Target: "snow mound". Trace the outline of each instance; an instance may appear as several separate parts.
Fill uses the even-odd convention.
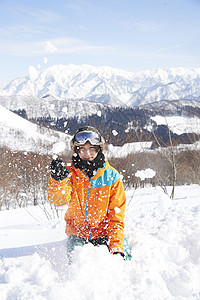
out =
[[[0,212],[0,228],[1,232],[0,241],[0,292],[2,300],[23,299],[60,300],[71,299],[101,299],[105,298],[112,299],[142,299],[177,300],[200,299],[200,282],[199,278],[200,270],[200,189],[198,185],[176,187],[176,197],[164,208],[160,202],[165,202],[167,198],[162,189],[150,187],[127,191],[126,228],[126,236],[132,248],[132,261],[123,261],[122,256],[112,256],[108,251],[106,246],[94,247],[91,243],[78,248],[74,251],[74,263],[69,264],[66,254],[66,240],[64,232],[64,223],[63,218],[66,207],[61,208],[62,219],[44,220],[44,214],[40,207],[32,207],[27,210],[21,209]],[[160,205],[163,209],[157,209]]]

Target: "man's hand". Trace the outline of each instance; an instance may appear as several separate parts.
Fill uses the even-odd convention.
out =
[[[50,166],[51,172],[51,174],[52,178],[59,181],[59,180],[63,180],[64,179],[68,176],[69,172],[66,168],[62,160],[63,159],[55,158],[57,159],[53,159]]]

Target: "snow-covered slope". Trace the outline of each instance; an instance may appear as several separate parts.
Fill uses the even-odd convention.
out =
[[[136,106],[162,100],[190,99],[199,100],[200,96],[199,83],[200,85],[200,68],[189,69],[179,68],[164,70],[160,69],[156,70],[133,73],[108,67],[100,67],[88,65],[68,65],[55,65],[39,73],[36,69],[30,67],[30,73],[28,77],[16,79],[8,83],[0,84],[0,95],[6,96],[16,95],[42,97],[49,95],[61,99],[82,99],[96,102],[100,102],[116,106],[127,105]]]
[[[154,102],[148,103],[145,104],[140,106],[140,108],[144,107],[145,108],[153,110],[155,109],[164,108],[167,110],[176,111],[179,109],[183,108],[186,106],[188,106],[196,108],[200,108],[200,101],[196,100],[192,100],[181,99],[177,100],[162,100],[158,102]],[[0,98],[1,100],[1,96]]]
[[[155,116],[150,119],[154,120],[157,124],[158,125],[166,125],[169,127],[170,131],[179,135],[185,133],[193,133],[200,134],[200,118],[195,117],[191,118],[186,117],[182,116],[175,116],[177,117],[171,116],[166,117],[160,116]]]
[[[64,300],[68,299],[75,300],[98,299],[153,300],[200,300],[200,294],[200,203],[200,190],[198,185],[176,187],[175,198],[171,201],[161,188],[148,187],[141,189],[127,191],[127,205],[125,221],[126,227],[125,232],[132,249],[132,261],[123,261],[121,257],[111,255],[105,246],[95,247],[90,244],[75,249],[75,262],[69,266],[66,254],[66,240],[64,218],[65,206],[60,212],[60,219],[47,220],[44,211],[39,207],[31,207],[0,212],[0,300],[6,300],[21,299],[25,300],[36,299]],[[48,210],[51,213],[50,206]]]
[[[20,96],[14,95],[16,96],[0,96],[0,105],[12,111],[24,109],[26,111],[28,118],[46,117],[51,116],[51,118],[69,118],[73,117],[80,118],[94,114],[100,114],[101,110],[107,105],[103,104],[93,102],[74,100],[67,99],[59,100],[52,96],[47,96],[43,98],[39,98],[34,96]]]
[[[66,151],[70,151],[70,142],[72,137],[69,135],[43,127],[38,126],[11,112],[3,107],[0,106],[0,133],[1,137],[0,142],[0,147],[6,147],[14,151],[30,151],[38,153],[51,154],[49,155],[66,153]],[[109,145],[107,151],[105,152],[107,157],[123,157],[125,152],[128,154],[146,150],[150,148],[152,142],[147,143],[138,143],[126,144],[122,148]]]
[[[71,135],[66,134],[43,127],[38,126],[22,118],[8,110],[0,106],[0,132],[1,136],[0,143],[0,147],[6,147],[14,151],[30,151],[38,153],[59,154],[70,150],[70,145]],[[166,117],[156,116],[151,118],[159,125],[167,123],[171,131],[178,134],[181,134],[185,132],[195,133],[199,134],[200,132],[199,118],[175,117]],[[105,152],[107,157],[123,157],[131,153],[142,152],[151,148],[152,142],[139,142],[137,143],[129,143],[121,147],[114,146],[109,144]],[[151,132],[151,126],[147,129]],[[101,117],[100,113],[98,117]]]
[[[12,150],[26,151],[30,151],[38,153],[55,154],[64,151],[69,150],[69,142],[71,138],[69,135],[51,130],[46,128],[37,126],[13,113],[3,107],[0,106],[0,137],[1,135],[0,144],[1,147],[6,147]]]

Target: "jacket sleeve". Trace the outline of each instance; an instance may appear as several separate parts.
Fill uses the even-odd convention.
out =
[[[123,184],[121,179],[119,178],[116,183],[112,186],[111,190],[111,194],[109,203],[108,214],[108,226],[107,231],[109,244],[109,248],[111,253],[118,252],[124,252],[124,222],[125,212],[126,198]]]
[[[53,179],[51,175],[50,174],[48,185],[48,201],[56,206],[62,206],[68,204],[71,198],[72,186],[70,178],[71,176],[69,173],[68,177],[63,180],[59,181]]]

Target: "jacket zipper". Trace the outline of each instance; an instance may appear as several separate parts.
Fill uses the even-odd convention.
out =
[[[86,209],[85,218],[88,224],[89,230],[89,240],[91,240],[91,228],[89,222],[87,221],[88,213],[88,207],[89,195],[91,187],[89,187],[88,190],[86,202]],[[90,178],[89,181],[90,183]]]

